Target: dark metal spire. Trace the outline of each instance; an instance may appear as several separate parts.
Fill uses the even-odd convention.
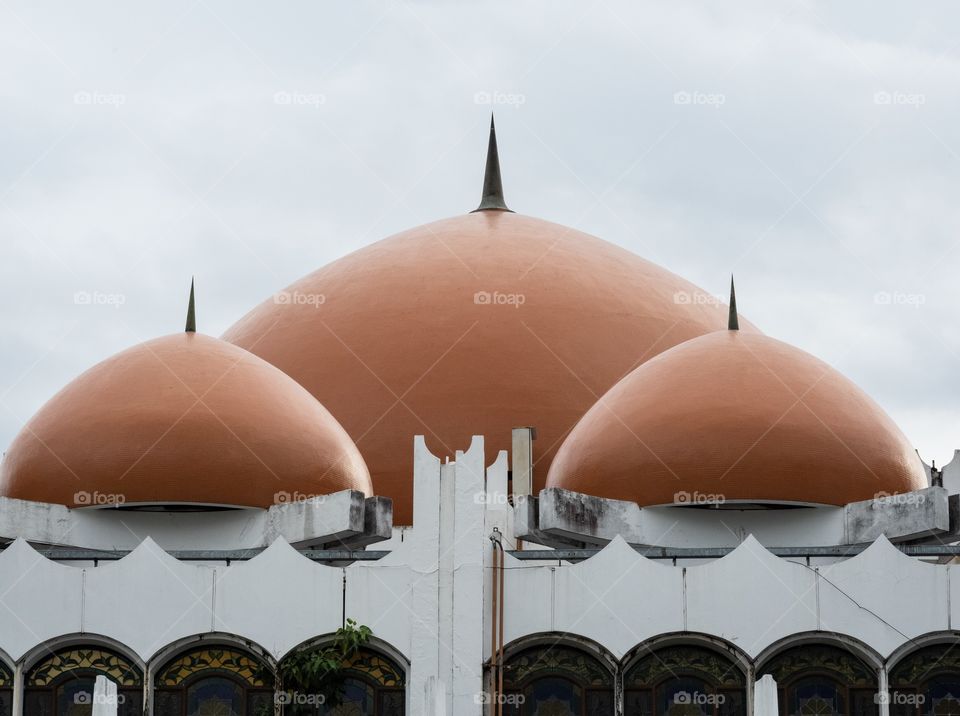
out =
[[[193,333],[196,332],[195,299],[194,294],[194,281],[192,277],[191,283],[185,331]]]
[[[494,210],[511,211],[505,203],[503,192],[498,153],[494,121],[493,115],[491,113],[491,121],[482,197],[480,205],[473,211]]]
[[[737,308],[733,275],[731,275],[730,295],[729,306],[728,330],[739,330],[739,325]]]

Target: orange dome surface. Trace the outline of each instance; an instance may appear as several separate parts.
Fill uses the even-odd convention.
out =
[[[637,502],[642,506],[718,500],[814,503],[840,505],[873,498],[878,494],[918,490],[927,486],[921,462],[899,429],[879,406],[839,372],[805,352],[769,337],[735,331],[719,331],[684,343],[643,364],[611,389],[583,418],[557,452],[546,485],[588,494]]]
[[[481,211],[413,228],[355,252],[311,274],[253,310],[224,334],[225,339],[256,353],[300,382],[332,412],[355,440],[370,469],[376,493],[394,498],[395,524],[411,523],[413,436],[422,433],[433,452],[449,455],[468,447],[471,434],[484,434],[489,456],[509,447],[512,427],[536,426],[536,488],[542,488],[547,468],[561,440],[597,398],[634,367],[662,351],[723,324],[725,308],[693,284],[610,243],[557,224],[504,211]]]
[[[44,405],[14,440],[0,468],[0,494],[7,497],[80,506],[92,504],[179,503],[267,507],[284,498],[283,493],[309,495],[352,489],[372,494],[369,474],[359,453],[342,427],[308,392],[275,367],[232,344],[187,331],[152,340],[117,354],[86,371]]]

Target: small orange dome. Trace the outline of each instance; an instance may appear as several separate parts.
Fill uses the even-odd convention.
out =
[[[547,479],[547,486],[650,505],[724,501],[803,503],[840,505],[873,498],[879,493],[898,493],[927,487],[921,461],[890,417],[858,387],[825,363],[796,348],[766,336],[733,330],[712,333],[679,345],[640,366],[610,390],[581,420],[557,453]]]
[[[395,524],[409,524],[412,513],[412,436],[422,433],[433,452],[450,455],[468,446],[472,434],[484,434],[489,457],[510,447],[512,427],[529,425],[537,428],[535,451],[538,490],[558,444],[598,397],[638,364],[679,343],[712,330],[724,320],[726,309],[698,287],[624,249],[570,228],[506,211],[487,210],[435,222],[400,233],[349,255],[309,275],[253,310],[224,334],[224,339],[256,353],[301,383],[337,417],[357,443],[369,467],[377,494],[393,497]]]
[[[315,495],[351,488],[372,495],[369,473],[355,445],[334,418],[308,392],[276,368],[241,348],[208,336],[187,332],[151,340],[115,355],[83,373],[45,404],[16,437],[0,466],[0,494],[7,497],[77,506],[96,504],[186,504],[268,507],[288,494]]]

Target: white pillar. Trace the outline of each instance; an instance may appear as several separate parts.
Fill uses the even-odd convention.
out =
[[[753,716],[779,716],[778,702],[777,683],[770,674],[766,674],[756,681],[754,689],[753,710]]]
[[[888,674],[886,668],[881,668],[879,672],[878,691],[881,697],[876,700],[879,702],[879,712],[880,716],[889,716],[890,712],[890,706],[891,694],[889,688]]]
[[[484,671],[482,662],[484,657],[484,611],[485,553],[490,543],[485,531],[485,466],[484,439],[475,435],[468,450],[456,452],[454,512],[452,554],[455,567],[451,602],[448,607],[453,617],[453,667],[449,684],[452,697],[448,701],[452,713],[458,716],[480,716],[483,712]]]
[[[118,706],[118,699],[117,684],[103,675],[97,675],[95,681],[93,697],[92,716],[117,716]]]
[[[23,716],[24,686],[25,677],[24,670],[24,666],[22,660],[16,664],[14,675],[14,680],[13,697],[12,712],[13,716]]]
[[[440,462],[428,449],[422,436],[417,436],[414,441],[414,525],[407,539],[411,544],[409,568],[415,575],[408,604],[414,613],[410,615],[413,623],[410,647],[410,667],[407,684],[407,714],[429,713],[424,700],[429,679],[439,679],[440,668],[438,656],[439,620],[439,554],[440,526]]]

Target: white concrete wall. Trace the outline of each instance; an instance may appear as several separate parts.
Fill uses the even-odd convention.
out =
[[[438,712],[478,716],[484,712],[478,696],[484,689],[484,664],[490,649],[491,532],[500,529],[507,549],[513,548],[512,511],[506,503],[507,455],[500,452],[489,466],[482,439],[478,438],[450,464],[442,465],[419,438],[415,445],[414,527],[398,531],[386,546],[393,552],[380,561],[334,567],[309,562],[280,538],[256,558],[226,567],[178,562],[148,537],[125,559],[95,567],[66,566],[48,561],[21,539],[0,554],[0,657],[15,661],[58,639],[81,633],[116,641],[145,663],[158,659],[177,641],[200,634],[229,634],[254,643],[276,660],[303,642],[334,632],[346,616],[371,627],[376,637],[408,665],[408,714]],[[506,643],[550,632],[569,633],[595,642],[619,659],[644,642],[669,632],[695,632],[729,642],[753,660],[793,635],[818,631],[844,634],[885,658],[924,634],[949,631],[960,622],[960,567],[928,564],[905,556],[882,537],[857,557],[815,567],[775,557],[751,536],[726,557],[702,565],[679,567],[643,558],[618,537],[592,558],[578,564],[506,560]]]
[[[591,559],[572,565],[508,561],[508,567],[527,567],[507,572],[507,642],[545,631],[568,632],[602,644],[618,658],[640,643],[665,633],[680,631],[696,632],[726,640],[752,658],[790,635],[814,631],[835,632],[858,640],[885,657],[922,634],[953,629],[960,614],[960,569],[955,566],[929,564],[904,555],[882,536],[859,556],[815,568],[772,555],[751,536],[724,558],[696,566],[674,567],[640,556],[619,537]]]

